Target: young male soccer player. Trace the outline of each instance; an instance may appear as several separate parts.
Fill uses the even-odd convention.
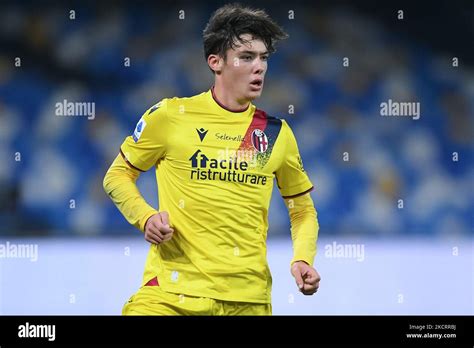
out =
[[[126,138],[117,157],[104,178],[104,189],[129,222],[144,232],[145,238],[151,245],[146,264],[142,286],[123,308],[124,315],[271,315],[271,277],[266,258],[267,219],[274,177],[289,210],[294,255],[291,261],[291,272],[300,291],[311,296],[319,287],[320,276],[312,266],[316,251],[318,228],[316,212],[309,193],[313,187],[304,170],[294,135],[286,122],[268,115],[250,102],[262,94],[269,53],[274,52],[274,43],[288,36],[265,12],[236,5],[226,5],[215,11],[204,31],[204,49],[207,62],[215,77],[214,86],[208,91],[192,97],[164,99],[146,111],[139,121],[132,136]],[[135,183],[140,173],[153,167],[156,171],[159,199],[159,212],[148,205],[141,196]]]

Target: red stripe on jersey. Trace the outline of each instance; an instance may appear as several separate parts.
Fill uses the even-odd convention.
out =
[[[254,149],[251,138],[252,134],[255,129],[260,129],[261,131],[265,131],[267,124],[267,117],[266,113],[262,110],[256,109],[254,113],[253,118],[248,128],[241,144],[238,150],[249,150]]]
[[[157,277],[155,277],[153,278],[146,283],[145,286],[159,286],[158,280]]]

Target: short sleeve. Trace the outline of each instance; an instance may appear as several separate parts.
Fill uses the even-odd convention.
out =
[[[302,161],[294,134],[288,124],[282,119],[282,129],[285,143],[284,154],[282,162],[276,173],[277,184],[283,198],[289,198],[309,192],[314,188],[304,169]]]
[[[137,124],[132,135],[127,137],[121,146],[121,153],[128,163],[140,171],[147,171],[166,155],[168,118],[167,115],[167,107],[166,98],[146,111],[140,119]]]

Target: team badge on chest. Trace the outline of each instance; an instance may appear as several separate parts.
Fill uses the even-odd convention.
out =
[[[269,143],[266,135],[263,131],[259,129],[255,129],[252,133],[251,137],[252,145],[258,152],[263,153],[267,151]]]

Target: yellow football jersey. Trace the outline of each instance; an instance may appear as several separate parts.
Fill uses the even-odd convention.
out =
[[[312,189],[312,185],[303,167],[294,135],[286,122],[268,115],[251,104],[245,110],[234,112],[223,107],[215,98],[212,90],[192,97],[165,99],[146,111],[138,123],[132,136],[127,137],[121,147],[121,153],[132,166],[142,171],[155,167],[158,187],[159,211],[168,211],[171,224],[175,231],[172,239],[160,245],[151,245],[145,268],[143,284],[156,276],[162,289],[167,292],[232,301],[263,303],[271,303],[271,277],[266,258],[266,241],[268,225],[268,213],[274,177],[284,198],[305,193]]]

